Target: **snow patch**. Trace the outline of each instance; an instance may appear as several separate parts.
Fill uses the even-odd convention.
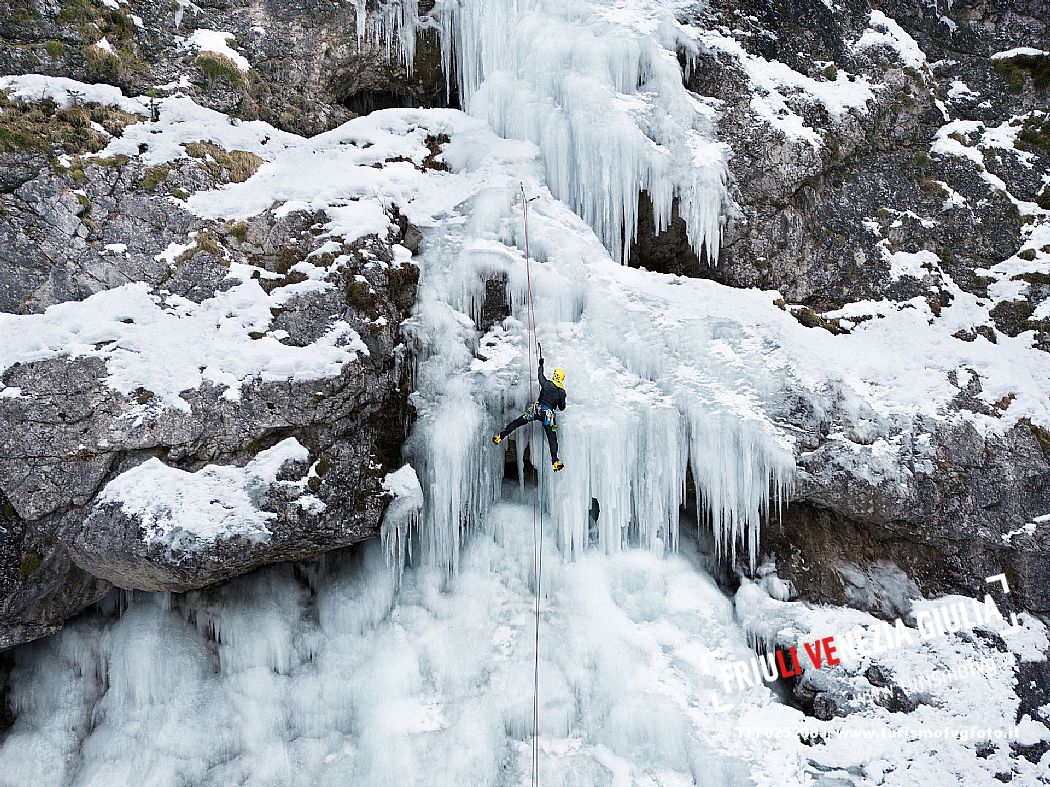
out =
[[[141,521],[144,542],[166,546],[175,560],[176,554],[197,551],[220,539],[242,538],[256,542],[268,541],[270,534],[269,523],[277,518],[277,514],[262,510],[267,491],[278,482],[277,476],[287,462],[306,462],[309,451],[294,438],[288,438],[261,453],[243,467],[228,465],[209,465],[196,472],[188,472],[165,464],[155,457],[122,474],[107,484],[96,499],[95,510],[108,505],[119,505],[125,514]]]
[[[1018,47],[1009,50],[999,51],[991,55],[992,60],[1008,59],[1019,56],[1050,57],[1050,51],[1029,47]]]
[[[854,50],[858,51],[881,46],[892,49],[905,66],[920,69],[927,63],[927,58],[913,37],[908,33],[894,20],[879,10],[871,10],[869,18],[869,27],[854,46]]]
[[[9,90],[12,97],[29,101],[38,101],[50,98],[60,107],[67,108],[75,103],[95,103],[114,106],[128,113],[149,116],[147,103],[142,98],[126,98],[118,87],[104,84],[90,84],[63,77],[56,77],[33,74],[0,77],[0,90]],[[129,130],[135,126],[128,126]]]
[[[252,267],[234,264],[230,270],[234,285],[199,304],[179,296],[151,294],[146,283],[134,283],[98,293],[84,300],[55,304],[42,314],[24,315],[0,314],[0,371],[16,363],[28,363],[58,357],[101,357],[110,372],[106,383],[121,393],[130,394],[141,387],[153,393],[159,404],[189,412],[189,405],[180,393],[207,383],[226,388],[227,397],[237,399],[242,385],[256,381],[298,381],[337,376],[345,365],[368,351],[360,337],[346,323],[336,323],[315,343],[302,347],[285,345],[269,335],[253,340],[248,334],[268,330],[275,302],[251,276]]]
[[[902,251],[889,252],[883,245],[884,257],[890,264],[890,275],[895,281],[903,276],[910,276],[920,280],[927,276],[931,273],[931,269],[936,270],[940,260],[934,252],[923,250],[914,253]],[[881,242],[888,245],[887,241]]]
[[[947,95],[950,101],[972,100],[980,96],[979,92],[971,89],[966,83],[958,79],[954,79],[947,93]]]
[[[735,58],[748,77],[753,91],[751,106],[758,116],[789,138],[805,140],[815,149],[822,145],[820,133],[807,124],[801,115],[789,105],[792,100],[797,99],[822,105],[833,121],[838,121],[852,110],[863,111],[874,97],[874,89],[866,77],[848,74],[842,70],[837,71],[834,80],[817,80],[795,71],[781,61],[773,61],[748,53],[738,41],[721,33],[708,31],[699,35],[701,45],[727,54]]]

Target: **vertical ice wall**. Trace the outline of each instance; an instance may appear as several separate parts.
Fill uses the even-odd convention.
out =
[[[769,417],[783,382],[770,367],[761,341],[732,304],[720,304],[718,284],[657,275],[617,265],[588,225],[546,189],[544,160],[533,147],[486,133],[455,135],[443,153],[453,172],[438,188],[455,201],[430,220],[420,258],[422,271],[417,309],[407,328],[419,355],[415,401],[419,416],[408,449],[426,495],[420,544],[428,558],[455,568],[462,535],[500,494],[504,451],[490,445],[489,436],[522,411],[530,397],[525,306],[528,294],[521,205],[522,180],[530,202],[531,284],[538,329],[550,369],[557,365],[568,369],[569,408],[559,415],[560,455],[568,470],[554,476],[543,431],[527,427],[515,433],[513,442],[521,478],[525,452],[540,472],[541,507],[547,528],[566,559],[575,559],[588,547],[614,553],[631,544],[660,553],[677,548],[680,510],[690,472],[698,490],[703,525],[714,527],[719,547],[728,557],[743,548],[752,564],[756,558],[758,526],[783,493],[794,469],[792,451]],[[488,279],[503,279],[511,316],[480,333],[481,309]],[[590,516],[593,501],[601,508],[596,524]]]
[[[533,141],[542,149],[549,188],[589,223],[614,258],[626,262],[638,228],[639,192],[648,192],[653,204],[657,233],[668,227],[676,199],[694,251],[717,261],[723,214],[727,205],[725,147],[714,138],[714,110],[684,88],[679,53],[688,61],[695,55],[696,42],[682,34],[671,10],[656,2],[603,3],[598,0],[440,0],[433,13],[441,23],[445,76],[455,75],[464,109],[489,123],[501,136]]]
[[[480,204],[470,201],[456,208],[443,225],[429,232],[414,315],[404,327],[417,359],[412,400],[418,419],[405,449],[418,473],[425,500],[419,538],[422,559],[454,570],[458,565],[462,536],[498,496],[502,477],[501,457],[494,451],[485,451],[492,428],[485,400],[493,389],[490,381],[482,380],[471,370],[476,357],[478,335],[471,315],[477,315],[484,298],[485,267],[472,260],[467,242],[472,204],[479,207],[474,223],[484,214]]]

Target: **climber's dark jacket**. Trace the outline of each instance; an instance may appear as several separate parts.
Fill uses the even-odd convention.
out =
[[[564,410],[566,402],[566,393],[564,389],[559,387],[546,377],[544,373],[544,361],[540,357],[538,373],[538,380],[541,388],[538,400],[541,405],[554,409]]]

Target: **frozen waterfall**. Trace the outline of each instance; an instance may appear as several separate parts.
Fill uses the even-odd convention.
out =
[[[440,0],[420,24],[440,26],[446,77],[454,78],[465,109],[505,138],[536,143],[541,157],[506,144],[492,163],[452,142],[445,159],[460,173],[477,167],[485,185],[441,217],[442,230],[428,235],[417,314],[407,330],[420,357],[416,402],[421,419],[409,449],[426,495],[420,539],[423,556],[454,569],[463,533],[498,495],[502,469],[498,453],[477,446],[525,405],[523,305],[525,300],[525,270],[518,200],[520,180],[537,200],[532,234],[538,323],[553,361],[570,369],[571,408],[563,420],[563,458],[575,472],[541,483],[545,508],[553,519],[563,556],[572,560],[588,546],[588,513],[594,500],[601,508],[598,543],[606,552],[637,544],[661,552],[678,544],[678,516],[690,472],[720,550],[732,559],[742,547],[752,567],[757,557],[759,523],[783,498],[794,468],[790,441],[774,427],[762,404],[779,387],[753,338],[732,319],[720,321],[698,311],[694,284],[684,284],[677,299],[667,281],[613,270],[608,260],[626,261],[637,227],[638,194],[650,194],[659,231],[667,226],[676,200],[695,251],[716,260],[723,215],[727,209],[725,147],[714,137],[715,109],[683,86],[683,70],[692,67],[697,42],[676,19],[674,4],[572,0]],[[394,34],[419,15],[415,0],[379,3],[369,23],[404,62],[411,55]],[[488,278],[504,279],[513,317],[479,338],[480,314]],[[519,477],[532,430],[516,434]],[[419,223],[435,224],[429,210]]]
[[[121,616],[109,609],[71,624],[61,634],[19,650],[11,680],[17,722],[0,746],[0,782],[18,787],[152,785],[373,787],[523,785],[529,782],[532,697],[531,513],[508,488],[508,501],[493,508],[463,552],[459,571],[450,585],[443,568],[409,567],[397,591],[377,542],[300,570],[275,566],[215,590],[178,596],[135,594],[124,598]],[[543,625],[541,770],[543,785],[737,785],[754,778],[771,783],[788,768],[799,742],[779,752],[737,735],[734,727],[756,709],[776,709],[768,689],[755,689],[731,707],[712,707],[718,681],[708,662],[749,657],[745,636],[732,622],[732,608],[686,547],[684,555],[662,560],[640,550],[609,557],[593,553],[565,566],[549,553]]]
[[[432,10],[421,19],[418,0],[381,0],[369,11],[366,0],[354,0],[359,41],[383,47],[410,71],[415,52],[415,32],[423,26],[440,28],[443,65],[450,95],[454,82],[465,111],[486,121],[501,136],[533,142],[543,151],[545,178],[554,196],[568,203],[592,228],[615,259],[627,262],[638,231],[638,199],[644,190],[652,201],[656,233],[670,226],[674,202],[685,222],[689,241],[696,254],[717,263],[724,215],[733,208],[726,189],[728,147],[716,139],[716,104],[684,88],[683,73],[692,69],[698,50],[697,38],[684,32],[673,3],[631,1],[611,4],[600,0],[437,0]]]
[[[446,146],[445,159],[458,174],[479,184],[443,216],[424,249],[419,307],[406,328],[419,353],[415,401],[420,417],[408,448],[426,494],[421,533],[423,554],[454,568],[463,534],[497,496],[502,475],[502,451],[489,445],[487,438],[525,407],[529,388],[524,312],[527,294],[519,178],[531,198],[532,286],[539,338],[551,363],[568,369],[569,408],[558,419],[566,472],[553,476],[543,435],[524,428],[514,435],[520,479],[526,449],[540,471],[543,506],[564,559],[578,558],[591,542],[607,553],[638,545],[662,554],[678,545],[678,510],[685,500],[689,473],[701,499],[702,526],[714,526],[720,551],[733,558],[742,547],[752,566],[757,558],[759,524],[785,496],[794,468],[792,442],[772,421],[783,386],[776,364],[765,357],[768,341],[739,315],[739,305],[718,303],[716,285],[617,266],[592,230],[546,189],[543,163],[532,150],[501,142],[486,150],[478,136],[459,136]],[[488,279],[504,280],[511,316],[482,335],[477,327]],[[588,532],[592,499],[600,505],[597,537]]]

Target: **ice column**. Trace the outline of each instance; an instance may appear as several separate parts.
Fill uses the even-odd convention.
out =
[[[405,331],[418,357],[412,401],[418,417],[405,451],[416,471],[425,502],[418,534],[423,560],[455,570],[458,564],[462,532],[477,523],[492,501],[498,498],[502,477],[500,452],[484,450],[491,426],[485,399],[492,386],[481,383],[471,369],[479,342],[474,320],[452,303],[467,307],[477,302],[485,284],[466,252],[462,252],[462,228],[448,236],[432,235],[420,280],[418,301],[412,318],[405,323]]]

